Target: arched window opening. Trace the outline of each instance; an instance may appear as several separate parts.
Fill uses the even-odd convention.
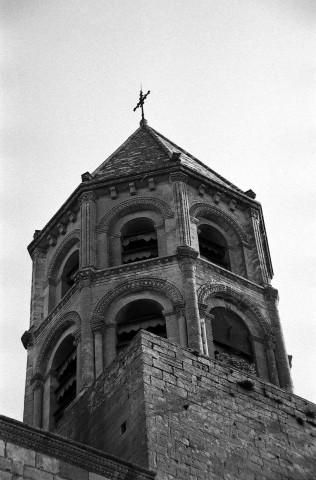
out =
[[[76,364],[77,350],[74,344],[74,337],[70,335],[63,340],[56,353],[52,365],[52,369],[55,375],[55,388],[53,393],[54,397],[52,402],[53,406],[53,414],[55,425],[61,419],[65,410],[76,397],[76,387],[77,381],[76,377],[77,369]]]
[[[121,351],[134,337],[140,329],[144,329],[155,334],[160,337],[167,338],[166,327],[161,305],[157,301],[142,299],[144,300],[137,300],[129,303],[121,309],[116,317],[117,331],[117,352]]]
[[[157,234],[152,220],[148,218],[139,218],[128,221],[123,227],[121,231],[122,259],[122,263],[131,263],[146,259],[158,257],[158,251]]]
[[[70,256],[66,262],[64,267],[63,270],[61,278],[62,278],[62,283],[61,296],[63,297],[70,289],[74,284],[74,280],[75,276],[79,269],[79,250],[75,250]]]
[[[212,320],[212,324],[215,358],[219,360],[255,374],[255,369],[253,363],[254,358],[250,334],[247,327],[237,314],[223,307],[217,307],[211,310],[211,314],[215,317]]]
[[[199,230],[198,235],[200,255],[201,257],[226,269],[231,270],[229,255],[228,250],[228,246],[225,238],[220,232],[210,225],[206,224],[199,226]]]

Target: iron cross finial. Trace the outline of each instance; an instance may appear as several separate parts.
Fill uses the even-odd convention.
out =
[[[146,121],[144,117],[144,110],[143,108],[144,102],[147,97],[150,93],[150,89],[145,95],[143,95],[142,88],[141,86],[139,101],[135,108],[132,110],[135,112],[137,108],[141,107],[142,116],[141,123],[146,123]]]

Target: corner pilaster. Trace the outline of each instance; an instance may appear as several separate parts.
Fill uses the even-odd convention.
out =
[[[180,172],[170,174],[170,180],[173,185],[173,196],[174,202],[176,209],[176,217],[177,229],[179,241],[179,245],[191,246],[191,238],[190,223],[189,206],[187,188],[188,176]]]
[[[198,252],[188,246],[179,246],[177,250],[180,268],[182,273],[185,302],[186,319],[188,331],[188,346],[193,349],[203,354],[203,348],[201,332],[201,326],[200,322],[198,302],[195,277],[196,260],[198,256]]]

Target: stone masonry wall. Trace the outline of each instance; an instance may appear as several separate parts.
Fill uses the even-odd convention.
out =
[[[312,480],[316,478],[316,405],[242,372],[193,353],[174,344],[144,332],[142,336],[142,345],[144,366],[145,397],[149,451],[149,467],[158,471],[157,480],[210,480],[214,479],[241,480]]]
[[[60,433],[97,447],[157,472],[157,480],[315,480],[316,473],[316,405],[263,381],[158,337],[142,330],[126,349],[121,353],[83,396],[66,411],[66,420],[59,427]],[[124,421],[126,430],[122,432]]]
[[[154,478],[154,474],[105,453],[35,428],[26,425],[6,417],[0,416],[0,480],[128,480],[149,480]]]
[[[61,435],[102,450],[133,463],[144,466],[148,465],[148,456],[142,366],[140,338],[128,346],[112,363],[87,391],[72,404],[65,412],[55,431]]]

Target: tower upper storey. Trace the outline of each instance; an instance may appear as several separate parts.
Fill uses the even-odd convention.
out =
[[[251,190],[244,192],[142,121],[141,126],[108,158],[92,173],[82,174],[82,182],[42,230],[37,232],[28,248],[33,260],[31,315],[30,329],[21,338],[28,351],[28,364],[25,401],[25,421],[51,430],[62,420],[65,410],[82,390],[92,385],[95,380],[115,359],[140,329],[145,329],[172,342],[248,372],[285,389],[291,389],[289,366],[277,310],[277,292],[269,285],[273,274],[261,206]]]

